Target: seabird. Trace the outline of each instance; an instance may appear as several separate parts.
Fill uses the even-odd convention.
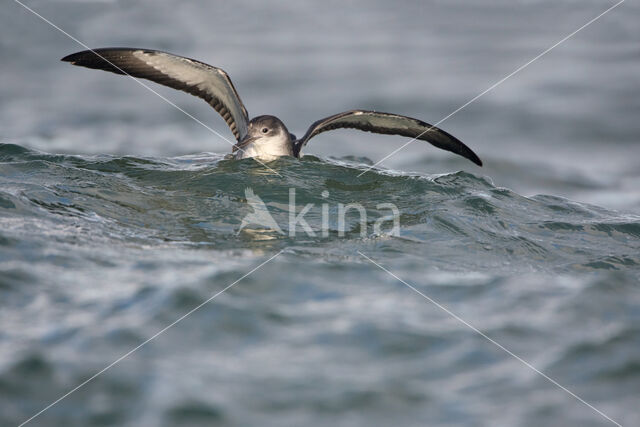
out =
[[[482,162],[474,152],[457,138],[442,130],[418,119],[390,113],[362,110],[352,110],[329,116],[313,123],[302,138],[297,139],[277,117],[269,115],[258,116],[251,119],[227,73],[221,69],[196,60],[156,50],[133,48],[103,48],[78,52],[61,59],[71,64],[145,79],[186,92],[203,99],[219,113],[228,125],[237,142],[233,147],[232,154],[237,159],[254,157],[269,160],[282,156],[300,157],[302,149],[311,138],[323,132],[340,128],[352,128],[375,133],[398,135],[426,141],[438,148],[458,154],[482,167]]]

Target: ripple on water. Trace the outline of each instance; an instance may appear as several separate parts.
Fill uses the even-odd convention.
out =
[[[280,159],[271,165],[279,176],[252,160],[232,161],[208,154],[171,158],[49,155],[13,145],[0,145],[0,289],[4,328],[1,337],[12,349],[0,358],[0,390],[10,404],[0,403],[0,423],[16,424],[237,279],[278,250],[287,249],[282,256],[202,308],[87,389],[65,401],[51,418],[61,424],[93,424],[154,423],[159,417],[169,425],[238,424],[254,424],[251,414],[278,414],[278,420],[302,425],[321,416],[336,420],[373,412],[389,423],[406,416],[446,423],[493,416],[482,409],[516,396],[534,402],[529,414],[557,413],[567,405],[501,351],[362,258],[360,250],[517,353],[544,364],[558,380],[604,401],[616,384],[629,396],[638,376],[637,283],[640,247],[640,220],[633,216],[552,196],[527,197],[493,184],[488,178],[464,172],[432,175],[373,170],[358,176],[371,163],[360,159]],[[238,232],[243,217],[251,212],[245,191],[249,187],[260,197],[283,229],[289,225],[289,188],[296,188],[296,212],[313,205],[305,218],[316,227],[321,223],[323,202],[331,214],[328,236],[288,235],[257,228]],[[372,224],[390,213],[377,205],[393,202],[400,210],[401,236],[373,235]],[[361,203],[368,217],[363,235],[357,210],[345,216],[346,234],[339,235],[336,216],[338,204]],[[538,404],[538,392],[550,397]]]

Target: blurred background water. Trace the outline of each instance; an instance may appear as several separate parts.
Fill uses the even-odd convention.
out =
[[[20,423],[273,255],[283,253],[204,307],[32,421],[36,425],[613,425],[604,418],[360,256],[364,253],[623,425],[640,424],[640,119],[640,6],[629,0],[440,125],[476,150],[486,165],[482,168],[425,144],[413,143],[360,178],[357,174],[408,140],[345,130],[314,137],[303,160],[281,159],[273,164],[280,177],[251,161],[223,161],[230,145],[128,78],[59,63],[61,57],[84,48],[12,1],[6,1],[0,15],[0,387],[0,425]],[[480,3],[467,0],[412,2],[215,2],[32,0],[24,3],[90,47],[129,46],[167,50],[221,67],[229,73],[251,115],[276,114],[299,136],[313,120],[354,107],[396,112],[434,123],[615,3],[603,1],[495,0]],[[287,224],[288,188],[296,188],[298,209],[315,202],[307,220],[319,224],[321,203],[362,203],[371,222],[387,213],[375,205],[394,202],[401,211],[401,236],[361,234],[356,212],[347,216],[347,235],[339,236],[334,222],[327,238],[238,229],[246,213],[245,187],[259,195],[279,223]],[[152,88],[230,139],[231,135],[221,118],[201,100],[156,85]]]

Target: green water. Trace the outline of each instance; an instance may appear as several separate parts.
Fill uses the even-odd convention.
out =
[[[493,183],[489,177],[462,172],[433,175],[376,170],[357,177],[371,163],[365,159],[284,158],[268,164],[272,171],[252,160],[236,161],[209,154],[164,158],[52,155],[5,143],[0,148],[0,313],[3,329],[0,338],[0,425],[15,425],[23,421],[230,284],[238,283],[32,421],[37,425],[242,425],[365,424],[373,425],[466,424],[479,417],[499,423],[537,425],[558,422],[603,426],[606,420],[470,328],[470,324],[618,421],[632,420],[638,395],[640,222],[637,216],[547,195],[525,197]],[[247,187],[260,198],[283,233],[252,224],[240,230],[243,218],[254,211],[247,200]],[[295,188],[295,213],[312,204],[304,218],[316,232],[326,220],[328,232],[311,234],[289,226],[291,188]],[[392,203],[399,211],[399,235],[390,234],[393,218],[385,220],[379,233],[372,232],[375,222],[391,213],[379,204]],[[348,211],[340,227],[338,205],[361,204],[367,216],[364,228],[357,210]],[[237,280],[282,250],[280,254],[243,280]],[[367,256],[407,283],[406,285],[369,261]],[[469,323],[463,324],[443,308]]]

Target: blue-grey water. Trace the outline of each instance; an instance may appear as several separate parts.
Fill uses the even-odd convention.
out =
[[[229,144],[133,81],[113,74],[72,67],[58,59],[83,47],[11,0],[0,8],[0,425],[19,425],[233,283],[230,288],[40,414],[27,425],[57,426],[166,425],[507,426],[640,425],[640,6],[629,0],[439,125],[472,147],[484,161],[484,168],[425,144],[415,142],[361,177],[361,172],[408,140],[344,130],[322,134],[311,141],[302,160],[282,158],[265,167],[252,160],[225,160]],[[276,114],[299,136],[313,120],[354,107],[408,114],[433,124],[615,3],[603,1],[526,1],[302,2],[31,1],[23,3],[90,47],[131,46],[161,49],[203,60],[228,70],[251,115]],[[200,100],[154,85],[153,89],[231,140],[223,121]],[[296,190],[296,212],[313,203],[305,218],[317,230],[327,206],[327,234],[290,233],[288,206],[291,188]],[[285,234],[241,223],[252,212],[247,187],[262,200]],[[377,234],[372,226],[390,213],[379,204],[392,203],[399,209],[399,235],[390,234],[391,218]],[[368,218],[363,228],[356,210],[349,211],[340,234],[338,205],[361,204]],[[242,277],[280,252],[252,274]]]

